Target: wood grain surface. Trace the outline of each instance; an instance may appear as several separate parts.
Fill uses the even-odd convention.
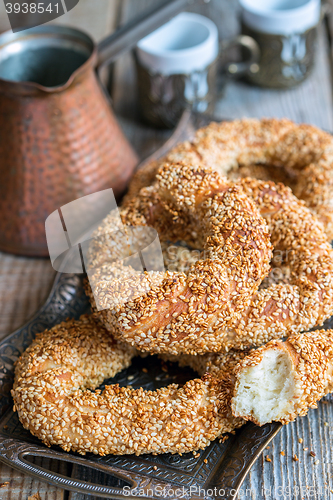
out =
[[[311,410],[308,415],[283,428],[264,455],[254,465],[243,485],[240,500],[311,499],[320,500],[333,499],[333,460],[331,448],[333,428],[333,399],[329,397],[319,403],[319,410]],[[217,118],[237,118],[245,116],[260,117],[264,116],[287,117],[299,122],[308,122],[329,130],[333,130],[332,89],[329,36],[325,25],[320,28],[315,69],[308,79],[297,88],[286,91],[277,91],[257,88],[240,81],[228,82],[223,97],[216,105]],[[53,280],[54,272],[47,259],[28,259],[0,253],[0,337],[15,329],[34,313],[45,298]],[[128,53],[113,68],[111,93],[114,106],[125,132],[137,150],[144,156],[152,152],[171,132],[155,131],[140,124],[136,106],[135,75],[132,58]],[[57,22],[76,25],[88,31],[97,40],[132,18],[141,10],[155,4],[157,0],[80,0],[79,5]],[[29,496],[39,492],[41,500],[96,500],[97,497],[66,492],[60,489],[32,479],[0,464],[0,496],[0,500],[27,500]],[[208,4],[199,6],[194,9],[211,18],[217,23],[221,39],[231,37],[239,31],[237,0],[211,0]],[[0,29],[8,29],[8,23],[0,1]],[[80,472],[73,467],[72,476],[77,477]]]

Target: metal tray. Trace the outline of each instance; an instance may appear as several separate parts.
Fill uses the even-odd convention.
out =
[[[221,444],[217,439],[196,458],[190,453],[181,456],[168,454],[158,455],[96,457],[94,455],[83,457],[73,453],[66,453],[54,448],[47,448],[22,427],[16,414],[12,410],[12,402],[10,391],[13,381],[15,361],[32,341],[36,333],[44,330],[69,317],[76,317],[90,309],[83,291],[83,276],[68,274],[58,274],[48,299],[38,313],[24,326],[4,339],[0,345],[0,461],[23,472],[69,490],[94,494],[106,498],[161,498],[161,492],[165,491],[169,498],[223,498],[234,499],[248,471],[267,445],[280,429],[280,424],[271,424],[259,427],[249,423]],[[147,364],[144,359],[139,359],[111,381],[126,385],[140,386],[151,389],[190,377],[189,373],[170,365],[167,373],[157,360],[149,363],[149,373],[144,373],[141,368]],[[109,484],[92,483],[94,474],[88,474],[86,469],[80,471],[80,467],[75,467],[75,478],[45,468],[44,462],[33,463],[33,457],[45,457],[88,467],[110,475],[109,480],[96,476],[100,482]],[[122,490],[126,485],[140,493],[139,495],[126,494],[129,488]],[[43,461],[51,467],[50,461]]]
[[[83,290],[83,275],[58,274],[46,303],[28,323],[0,342],[0,461],[14,468],[67,490],[92,494],[105,498],[124,499],[144,498],[151,499],[169,498],[216,499],[235,499],[246,474],[268,444],[279,431],[282,425],[275,423],[260,427],[248,423],[223,442],[215,441],[196,457],[191,453],[180,455],[165,454],[156,456],[149,455],[135,456],[115,456],[97,457],[93,455],[81,456],[74,453],[66,453],[55,447],[47,448],[22,427],[16,414],[12,410],[12,400],[10,395],[14,374],[14,363],[31,342],[36,334],[70,317],[78,317],[89,310],[89,304]],[[131,367],[107,382],[153,389],[175,382],[181,383],[194,376],[187,370],[181,370],[173,365],[163,366],[154,356],[148,363],[143,359],[135,359]],[[164,146],[154,153],[153,158],[159,158],[177,142],[189,137],[194,130],[207,122],[207,118],[185,113],[178,127]],[[149,372],[141,370],[147,365]]]

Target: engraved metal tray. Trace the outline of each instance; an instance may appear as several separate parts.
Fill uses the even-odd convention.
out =
[[[165,454],[156,456],[149,455],[135,456],[115,456],[97,457],[93,455],[82,456],[72,453],[65,453],[56,448],[48,448],[24,429],[13,412],[10,391],[13,382],[14,370],[14,362],[32,341],[36,333],[44,330],[69,317],[76,317],[90,309],[83,291],[83,276],[71,274],[58,274],[48,299],[38,313],[24,326],[4,339],[0,345],[0,461],[21,471],[65,489],[93,494],[106,498],[161,498],[161,492],[167,492],[168,498],[235,498],[238,490],[251,466],[267,445],[280,429],[280,424],[271,424],[261,427],[250,424],[243,426],[234,436],[230,435],[223,444],[217,440],[199,454],[198,459],[191,453],[180,455]],[[152,389],[166,385],[172,382],[183,382],[194,375],[188,372],[172,365],[163,366],[154,358],[148,360],[139,358],[130,367],[108,382]],[[76,465],[74,473],[72,467],[57,468],[59,472],[54,472],[54,464],[49,460],[36,460],[36,457],[43,457]],[[124,494],[134,489],[139,495]],[[87,471],[86,467],[91,467],[93,471]],[[69,478],[63,471],[70,473]],[[105,474],[96,474],[97,470]]]
[[[83,291],[83,275],[58,274],[46,303],[28,323],[0,342],[0,461],[25,473],[68,490],[92,494],[103,498],[124,499],[144,498],[151,499],[167,498],[220,499],[234,499],[248,471],[267,445],[280,430],[282,425],[275,423],[259,427],[249,422],[223,442],[215,441],[207,448],[197,454],[171,455],[114,456],[98,457],[89,454],[84,457],[74,453],[66,453],[56,447],[48,448],[24,429],[13,412],[10,392],[13,381],[15,361],[29,345],[36,334],[70,317],[78,317],[89,310],[88,301]],[[146,359],[137,358],[129,368],[107,382],[153,389],[176,382],[182,383],[195,376],[191,370],[181,370],[173,364],[163,365],[155,358]],[[190,136],[192,131],[208,120],[185,113],[178,127],[166,144],[154,154],[155,159],[160,157],[178,141]]]

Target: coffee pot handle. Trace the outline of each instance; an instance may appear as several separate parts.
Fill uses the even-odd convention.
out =
[[[164,24],[180,12],[184,10],[188,5],[197,2],[197,0],[163,0],[154,8],[144,11],[140,16],[129,22],[112,34],[100,42],[97,47],[98,53],[97,70],[104,66],[109,64],[116,60],[119,56],[133,48],[140,40]]]

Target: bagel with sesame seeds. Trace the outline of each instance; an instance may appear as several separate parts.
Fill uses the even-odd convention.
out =
[[[181,161],[193,164],[198,164],[215,169],[223,175],[234,179],[238,177],[257,177],[263,180],[281,181],[291,187],[297,197],[304,200],[307,206],[318,218],[322,223],[329,239],[333,239],[333,136],[313,126],[305,124],[298,124],[286,119],[242,119],[228,122],[212,123],[206,127],[199,129],[192,140],[177,145],[161,160],[148,163],[133,176],[128,193],[125,198],[124,204],[137,195],[142,187],[150,185],[154,182],[159,167],[165,162],[174,163]]]
[[[96,313],[105,326],[115,332],[116,336],[143,351],[176,354],[198,354],[259,346],[275,338],[307,330],[322,323],[333,314],[333,252],[321,224],[302,201],[298,200],[287,186],[251,179],[241,179],[225,192],[226,180],[210,169],[167,164],[160,168],[155,186],[142,189],[138,197],[121,210],[122,222],[132,224],[151,224],[157,229],[162,240],[175,241],[180,238],[205,250],[209,249],[206,261],[200,260],[191,265],[187,273],[166,272],[166,285],[152,285],[148,292],[118,307],[108,307],[114,299],[115,287],[120,294],[126,286],[113,279],[107,261],[95,269],[95,294],[101,298],[104,308]],[[266,233],[256,214],[253,218],[255,225],[252,229],[242,221],[243,227],[237,227],[236,206],[238,211],[242,210],[240,202],[246,207],[244,194],[254,202],[260,214],[266,221],[270,234],[270,242],[264,239]],[[282,264],[273,268],[267,278],[262,264],[267,262],[271,243],[274,249],[274,259],[280,252]],[[206,199],[202,205],[196,191],[207,181],[212,185],[213,196]],[[106,255],[107,239],[99,248],[96,258],[101,260]],[[201,220],[212,224],[215,234],[208,234]],[[216,222],[226,209],[228,215],[227,223]],[[233,192],[227,206],[222,194]],[[109,222],[106,218],[100,229],[101,234]],[[201,207],[215,208],[205,215]],[[217,245],[218,252],[208,246],[213,242]],[[224,289],[216,279],[216,275],[220,278]],[[149,273],[145,273],[144,279],[149,280]],[[227,277],[222,273],[224,267]]]
[[[310,408],[316,408],[319,400],[333,390],[333,330],[321,330],[312,332],[291,335],[285,342],[275,340],[250,353],[247,357],[241,360],[234,373],[235,381],[234,393],[232,400],[232,410],[234,415],[253,422],[259,426],[269,422],[278,421],[285,424],[294,420],[298,416],[305,416]]]
[[[319,221],[302,202],[293,195],[291,189],[283,185],[247,178],[239,181],[245,193],[253,199],[261,214],[267,222],[274,250],[272,254],[281,256],[281,265],[277,268],[280,272],[276,279],[270,279],[274,269],[261,285],[258,291],[254,296],[250,307],[245,311],[242,318],[231,326],[237,339],[247,333],[252,337],[254,346],[259,346],[273,339],[308,330],[325,322],[333,313],[333,250]],[[235,347],[242,347],[238,342]]]
[[[183,387],[173,384],[155,391],[110,385],[103,390],[91,391],[102,383],[104,379],[111,377],[130,364],[137,351],[126,344],[120,344],[91,316],[86,315],[77,320],[68,320],[38,335],[31,345],[18,360],[15,370],[15,378],[12,394],[16,411],[23,426],[49,446],[58,445],[66,451],[74,451],[83,455],[90,452],[104,456],[108,454],[183,453],[204,448],[223,433],[232,431],[242,425],[243,421],[232,416],[230,408],[231,387],[229,374],[243,353],[203,360],[194,367],[200,370],[202,377],[188,381]],[[209,361],[215,363],[211,374],[205,374]],[[195,360],[183,360],[183,364],[191,364]]]
[[[252,200],[246,196],[241,186],[233,184],[210,169],[179,164],[170,166],[166,164],[159,171],[157,184],[142,191],[129,207],[120,210],[122,222],[131,227],[148,225],[155,228],[163,242],[184,240],[190,246],[199,245],[203,251],[199,259],[190,266],[188,272],[168,271],[159,273],[162,279],[157,284],[156,273],[132,273],[119,261],[110,260],[110,234],[113,239],[114,232],[108,233],[110,218],[106,218],[95,235],[91,248],[89,270],[92,292],[90,296],[92,307],[96,309],[96,296],[99,309],[96,313],[103,324],[120,339],[136,346],[140,350],[155,353],[167,352],[173,354],[202,354],[206,352],[217,352],[231,348],[232,342],[228,333],[228,323],[231,317],[242,317],[244,310],[250,306],[252,298],[268,271],[271,254],[271,246],[266,224]],[[123,297],[132,297],[132,289],[143,291],[136,297],[127,301]]]

